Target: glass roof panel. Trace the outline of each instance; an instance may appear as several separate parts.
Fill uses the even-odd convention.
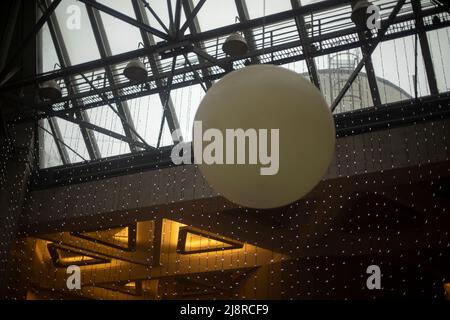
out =
[[[63,164],[60,157],[56,144],[54,137],[50,134],[51,130],[48,122],[48,118],[43,120],[41,120],[39,124],[42,128],[40,128],[39,154],[40,159],[40,167],[43,168],[58,166]]]
[[[45,72],[52,71],[55,69],[60,69],[58,65],[55,66],[55,64],[59,64],[59,61],[53,43],[47,23],[41,28],[40,34],[42,41],[42,63],[40,72]]]
[[[204,3],[197,16],[201,30],[205,31],[221,27],[235,23],[235,20],[238,14],[234,0],[209,0]],[[193,0],[194,6],[198,4],[199,0]]]
[[[103,106],[87,110],[91,123],[101,127],[120,134],[125,135],[123,129],[122,123],[120,119],[114,111],[108,106]],[[103,134],[94,131],[94,134],[97,140],[97,143],[101,153],[102,157],[106,157],[130,152],[128,143],[124,142]],[[111,105],[115,108],[117,108],[116,105]]]
[[[150,146],[156,147],[161,124],[162,114],[163,116],[163,110],[160,98],[157,93],[128,101],[129,108],[136,130],[145,140]]]
[[[430,49],[438,87],[440,92],[445,92],[450,90],[449,82],[450,78],[450,64],[447,62],[450,61],[450,51],[446,45],[450,39],[448,34],[449,29],[441,29],[427,32],[428,40],[430,44]]]
[[[265,1],[267,0],[246,0],[247,7],[250,19],[262,17],[272,14],[277,13],[291,9],[291,1],[289,0]]]
[[[141,34],[138,28],[112,16],[103,12],[99,12],[104,25],[111,51],[113,55],[138,49],[139,42],[142,42]],[[136,19],[132,5],[131,0],[124,0],[120,1],[114,0],[99,0],[97,1],[113,9],[134,19]]]
[[[60,128],[61,133],[63,141],[74,150],[79,154],[78,156],[73,150],[67,149],[69,157],[71,163],[75,163],[84,161],[79,155],[81,155],[84,159],[89,160],[89,155],[84,142],[79,126],[73,123],[60,118],[55,118]]]
[[[72,65],[78,64],[101,58],[100,57],[97,46],[89,20],[85,6],[79,2],[74,0],[65,0],[58,5],[55,11],[62,34]]]
[[[160,147],[173,145],[174,144],[173,141],[169,128],[167,121],[168,120],[165,120],[163,129],[161,137]]]
[[[178,118],[180,124],[180,128],[184,139],[184,141],[192,141],[192,129],[195,115],[200,103],[204,96],[205,92],[199,84],[191,86],[174,90],[171,93],[172,98]]]
[[[414,96],[414,90],[415,56],[414,44],[415,44],[414,36],[408,36],[400,39],[390,40],[379,44],[372,55],[372,60],[376,76],[384,80],[382,84],[379,84],[380,93],[380,97],[383,103],[396,101],[405,99],[407,95]],[[429,91],[425,68],[420,45],[418,46],[417,73],[417,80],[418,96],[429,95]],[[393,86],[397,87],[407,94],[397,94],[394,96],[389,94],[389,88]]]

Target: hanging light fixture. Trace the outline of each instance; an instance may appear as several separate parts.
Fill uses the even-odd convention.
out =
[[[58,84],[55,80],[51,80],[44,82],[40,87],[38,91],[40,97],[45,100],[56,100],[62,97],[62,94],[61,89]]]
[[[356,26],[361,27],[367,27],[367,21],[369,17],[369,14],[367,13],[367,9],[371,4],[369,1],[365,0],[353,0],[351,4],[352,10],[351,16],[351,20],[355,23]]]
[[[125,76],[125,77],[132,81],[142,81],[146,80],[148,73],[147,75],[147,70],[144,65],[140,59],[134,59],[128,63],[123,72]]]
[[[248,52],[248,45],[246,41],[242,36],[241,34],[237,33],[233,33],[226,39],[222,47],[223,52],[232,57],[242,55]]]

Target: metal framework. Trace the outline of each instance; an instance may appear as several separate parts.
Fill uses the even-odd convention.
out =
[[[426,32],[450,26],[450,16],[445,7],[428,0],[386,1],[381,4],[382,29],[370,37],[350,21],[350,0],[323,1],[302,6],[300,0],[291,0],[292,9],[254,19],[250,18],[245,0],[234,0],[240,22],[208,31],[201,31],[197,15],[207,0],[201,0],[194,6],[193,0],[177,0],[173,9],[168,0],[169,25],[164,24],[146,0],[131,0],[136,20],[94,0],[80,0],[85,4],[100,54],[101,59],[71,66],[55,16],[51,11],[42,14],[48,23],[62,69],[38,75],[33,78],[6,84],[0,87],[0,94],[19,92],[25,87],[34,86],[51,79],[60,81],[64,95],[61,99],[51,102],[41,101],[30,107],[36,111],[32,116],[19,113],[14,121],[18,122],[48,119],[53,122],[55,141],[60,138],[53,118],[58,117],[79,125],[91,159],[99,159],[100,155],[92,131],[96,131],[128,143],[131,151],[135,153],[144,150],[155,152],[136,132],[127,105],[128,100],[157,93],[164,109],[159,132],[158,147],[165,120],[171,133],[178,132],[180,127],[174,105],[170,94],[172,90],[200,83],[205,90],[210,88],[213,82],[230,71],[230,67],[242,68],[249,63],[269,63],[278,65],[305,60],[310,79],[319,89],[321,83],[314,58],[355,48],[361,48],[363,58],[344,86],[332,105],[332,111],[337,107],[361,69],[365,67],[374,107],[381,105],[380,93],[371,59],[371,55],[378,43],[413,35],[419,36],[430,92],[434,98],[439,96]],[[99,10],[140,29],[143,47],[122,54],[112,55]],[[106,105],[115,105],[124,130],[125,136],[89,123],[85,110]],[[234,32],[243,32],[250,49],[247,54],[237,57],[226,56],[220,48],[228,35]],[[123,76],[123,70],[129,61],[138,58],[146,62],[148,78],[141,82],[131,82]],[[94,73],[106,81],[93,84],[84,74]],[[150,25],[147,13],[155,18],[163,31]],[[59,147],[61,158],[65,157],[64,145]],[[55,0],[50,7],[48,0],[42,0],[54,11]],[[184,138],[180,135],[174,137],[174,143]],[[182,11],[187,19],[181,24]],[[434,24],[433,17],[438,17],[440,22]],[[185,63],[175,64],[180,57]],[[163,40],[156,43],[155,36]],[[188,28],[191,34],[185,34]]]
[[[164,123],[164,119],[166,119],[171,133],[175,134],[174,143],[182,140],[183,139],[179,132],[180,127],[177,115],[176,114],[173,102],[170,94],[170,90],[165,91],[167,92],[162,92],[159,94],[163,108],[163,116],[162,123]],[[138,21],[147,25],[149,25],[148,19],[145,13],[145,8],[143,2],[139,0],[132,0],[134,11]],[[162,67],[160,61],[152,53],[147,56],[149,62],[152,74],[156,75],[160,74],[158,70]],[[152,34],[147,33],[144,29],[140,29],[141,34],[145,48],[149,48],[153,45],[155,45],[155,41]],[[156,80],[156,85],[160,88],[165,86],[161,80]]]
[[[99,12],[95,8],[102,7],[104,6],[99,4],[94,0],[92,1],[86,1],[89,5],[86,6],[89,18],[101,57],[104,58],[112,55],[111,49],[109,44],[104,26]],[[116,100],[117,107],[125,134],[129,141],[137,141],[133,123],[127,103],[125,100]],[[115,70],[114,66],[105,66],[105,73],[104,75],[110,84],[114,84],[115,82],[114,76]],[[120,90],[113,89],[111,92],[114,99],[117,99],[121,95]],[[135,144],[129,142],[130,150],[133,151],[137,151],[138,149]],[[108,103],[112,103],[114,101],[108,101]],[[89,84],[90,90],[92,86]],[[101,100],[105,101],[101,97]]]
[[[48,18],[47,23],[59,62],[61,67],[72,66],[56,15],[53,14]],[[83,126],[80,126],[80,130],[90,158],[91,160],[101,158],[101,156],[96,139],[92,131],[87,129]],[[56,134],[55,139],[61,159],[64,164],[70,163],[70,160],[64,146],[60,146],[58,139],[62,141],[62,139],[57,121],[53,118],[49,118],[49,122],[55,128],[54,134]],[[75,118],[81,121],[90,122],[88,114],[83,110],[76,110],[74,113]],[[76,87],[71,85],[71,80],[68,76],[63,79],[69,94],[73,95],[78,91]],[[42,3],[44,10],[49,4],[49,0],[43,0]],[[73,100],[74,107],[78,107],[79,103],[77,100]]]
[[[312,55],[312,51],[315,51],[315,47],[311,44],[308,33],[304,17],[300,15],[295,18],[296,25],[298,30],[302,48],[311,82],[315,84],[316,87],[320,89],[320,80],[318,75],[317,70],[316,64]],[[292,8],[297,9],[301,7],[301,3],[300,0],[291,0]]]

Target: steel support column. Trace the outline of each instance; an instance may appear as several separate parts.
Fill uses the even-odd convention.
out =
[[[312,49],[308,34],[306,27],[305,21],[303,15],[298,15],[295,19],[296,24],[299,34],[300,40],[302,45],[303,53],[305,57],[305,61],[308,69],[308,73],[311,81],[320,91],[320,81],[316,65],[314,58],[311,54]],[[297,9],[301,7],[301,0],[291,0],[291,5],[293,9]]]
[[[159,95],[163,108],[164,116],[166,119],[171,133],[180,133],[180,127],[178,119],[173,102],[169,93],[167,97],[162,91]],[[149,24],[144,5],[140,0],[132,0],[135,15],[138,21],[145,24]],[[151,70],[154,75],[158,75],[161,64],[157,57],[153,54],[147,55]],[[148,48],[155,44],[153,36],[141,29],[141,34],[143,42],[145,48]],[[176,143],[183,140],[182,134],[176,134],[173,142]],[[156,83],[157,87],[163,87],[164,83],[159,79]]]
[[[197,16],[194,16],[191,23],[189,26],[190,33],[194,35],[201,32],[201,30]],[[182,1],[184,11],[186,16],[191,16],[193,11],[194,5],[192,0],[184,0],[186,1]],[[202,68],[201,70],[203,78],[207,78],[211,75],[210,74],[209,70],[206,68]],[[203,42],[194,42],[193,45],[204,51],[204,47]],[[209,80],[205,80],[205,84],[208,90],[212,85],[212,82]],[[204,63],[206,61],[203,57],[199,56],[198,57],[200,63]]]
[[[59,23],[55,14],[52,14],[47,22],[47,23],[56,53],[61,67],[64,68],[71,65],[70,58],[62,34]],[[101,158],[101,155],[94,133],[84,127],[80,127],[80,131],[82,135],[88,153],[91,160]],[[72,102],[76,110],[75,115],[80,121],[90,122],[89,117],[86,111],[77,109],[79,104],[77,100],[73,98]],[[72,85],[71,77],[64,77],[64,81],[66,85],[69,95],[73,95],[77,93],[77,90]],[[49,5],[50,0],[44,0],[45,8]],[[57,126],[57,122],[51,119],[48,120],[52,122]],[[55,136],[62,140],[62,137]],[[64,155],[60,154],[61,158]]]
[[[100,53],[101,59],[112,55],[111,48],[110,48],[106,33],[100,14],[97,10],[92,8],[90,5],[86,5],[87,10],[89,18],[97,44]],[[131,115],[126,101],[117,101],[117,107],[118,111],[121,115],[122,119],[121,120],[125,134],[130,141],[135,141],[137,140],[135,136],[129,128],[134,128]],[[110,84],[114,84],[114,72],[113,67],[107,66],[106,65],[105,70],[106,76]],[[129,146],[132,152],[139,151],[135,144],[130,143]],[[111,91],[116,99],[120,94],[115,90]]]
[[[240,21],[243,22],[250,20],[248,11],[247,6],[245,0],[235,0],[235,3],[239,17]],[[245,29],[243,32],[245,39],[247,42],[250,50],[254,51],[257,48],[253,32],[251,29]],[[253,56],[251,60],[253,64],[259,64],[260,60],[258,56]]]
[[[438,90],[436,78],[432,60],[430,49],[426,33],[423,31],[424,27],[423,19],[421,17],[421,4],[419,0],[411,0],[413,9],[416,19],[416,30],[417,28],[423,58],[426,72],[429,86],[430,90],[430,94],[438,94]]]
[[[362,43],[361,50],[364,56],[367,56],[367,59],[365,65],[366,72],[372,99],[374,107],[375,106],[381,105],[381,100],[377,81],[370,53],[370,48],[368,42],[369,40],[364,32],[358,32],[359,39]]]

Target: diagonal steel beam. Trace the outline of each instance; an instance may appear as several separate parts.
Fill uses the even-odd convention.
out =
[[[60,130],[59,126],[55,118],[49,118],[48,121],[51,132],[51,136],[52,135],[54,140],[63,165],[66,165],[71,163],[66,147],[67,146],[63,140]],[[41,127],[41,128],[45,130],[45,128]]]
[[[167,4],[168,13],[169,19],[169,25],[170,35],[173,36],[174,36],[175,32],[174,25],[174,17],[171,2],[171,0],[166,0]]]
[[[179,35],[180,34],[181,35],[185,34],[184,33],[191,24],[204,4],[206,0],[200,0],[197,4],[192,10],[190,14],[186,16],[186,20],[185,22],[180,29]]]
[[[181,41],[176,43],[160,42],[151,48],[151,53],[158,53],[180,47],[180,42],[184,43],[204,41],[222,37],[234,32],[249,28],[255,28],[284,21],[295,18],[296,15],[305,15],[314,13],[318,11],[328,10],[348,4],[352,0],[337,0],[333,1],[321,1],[305,5],[295,10],[292,9],[243,22],[229,25],[195,34],[186,35]],[[28,85],[33,84],[37,81],[43,81],[60,78],[67,74],[79,74],[110,65],[122,63],[137,58],[141,57],[148,53],[149,49],[143,48],[142,48],[104,58],[97,59],[74,66],[43,75],[39,75],[31,79],[22,80],[0,88],[0,92]]]
[[[147,145],[139,141],[130,140],[129,138],[121,134],[93,124],[70,116],[61,114],[62,115],[58,115],[58,117],[64,120],[71,122],[87,129],[92,130],[111,137],[133,145],[138,148],[145,149],[147,149]]]
[[[192,20],[191,24],[189,25],[189,29],[191,34],[194,35],[201,32],[201,30],[197,16],[195,16]],[[186,1],[182,1],[184,11],[186,16],[188,16],[192,15],[192,10],[193,12],[194,5],[192,0],[184,0]],[[210,71],[206,68],[202,68],[201,70],[203,78],[208,78],[210,75]],[[194,46],[199,48],[204,51],[204,46],[203,42],[193,42]],[[206,80],[205,83],[207,89],[211,88],[212,84],[211,80]],[[198,55],[199,61],[200,63],[204,63],[206,61],[203,57],[199,56]]]
[[[405,0],[399,0],[395,6],[392,10],[387,20],[382,22],[383,26],[379,31],[377,37],[373,40],[371,45],[368,50],[363,56],[363,57],[344,85],[337,97],[335,99],[331,106],[332,113],[336,108],[356,78],[368,59],[374,51],[379,43],[383,40],[386,32],[397,15],[405,2]]]
[[[157,148],[159,148],[163,131],[164,126],[164,122],[167,117],[166,112],[168,104],[170,97],[171,88],[173,81],[174,76],[174,72],[176,64],[177,56],[172,57],[172,71],[169,77],[168,77],[164,92],[165,96],[163,100],[163,110],[164,110],[162,118],[157,142]]]
[[[176,0],[175,12],[174,21],[174,29],[177,37],[178,35],[179,37],[178,33],[179,29],[180,29],[181,17],[181,0]]]
[[[55,140],[56,147],[58,150],[59,155],[63,164],[66,165],[66,164],[70,164],[70,160],[69,155],[67,152],[66,145],[62,137],[60,128],[59,127],[58,123],[55,118],[49,118],[48,121],[53,138],[54,142]]]
[[[90,6],[86,6],[87,11],[88,15],[98,47],[101,58],[104,58],[112,55],[111,48],[110,48],[106,33],[100,14],[98,10],[94,9]],[[118,112],[120,112],[123,129],[126,135],[130,141],[137,141],[136,137],[130,129],[130,127],[134,129],[134,126],[130,112],[126,101],[122,102],[118,100],[117,101]],[[105,66],[105,72],[106,76],[110,84],[115,84],[113,67]],[[130,150],[133,152],[139,151],[135,144],[129,143]],[[115,96],[116,100],[120,93],[115,90],[112,91],[114,98]]]
[[[219,60],[214,57],[210,55],[205,51],[199,48],[194,46],[193,48],[193,52],[194,52],[200,57],[207,61],[208,61],[214,65],[216,65],[220,67],[225,70],[229,70],[229,66],[226,65]]]
[[[87,5],[87,7],[94,8],[97,10],[104,12],[114,17],[130,24],[139,28],[140,29],[159,37],[165,40],[169,40],[170,36],[154,28],[140,22],[107,6],[100,3],[95,0],[79,0]]]
[[[52,14],[47,22],[47,23],[56,53],[61,67],[64,68],[71,65],[70,58],[62,34],[58,20],[55,14]],[[101,154],[95,137],[94,133],[81,126],[80,129],[88,153],[91,160],[101,158]],[[90,120],[87,112],[78,108],[79,104],[77,100],[75,99],[71,101],[76,109],[75,116],[83,121],[89,122]],[[74,80],[69,77],[64,77],[64,81],[66,85],[69,95],[73,95],[77,93],[77,89],[72,84]],[[49,5],[50,1],[48,0],[43,0],[41,3],[43,4],[44,8]]]
[[[38,131],[36,143],[37,147],[42,146],[39,148],[39,155],[37,163],[37,167],[41,167],[46,164],[43,162],[45,151],[43,147],[45,143],[45,133],[47,133],[52,137],[55,144],[62,163],[64,165],[70,164],[70,159],[66,148],[70,148],[64,143],[58,123],[54,118],[49,118],[48,122],[50,130],[47,130],[44,126],[44,119],[38,119],[35,127]],[[42,43],[43,45],[42,36],[43,32],[41,32],[36,35],[36,51],[37,55],[36,64],[36,71],[43,73],[43,56]],[[46,11],[46,7],[42,6],[42,3],[36,2],[41,12],[37,11],[37,16],[38,16]],[[21,0],[15,3],[20,4]],[[11,25],[14,27],[14,24]]]
[[[370,48],[369,43],[370,39],[368,38],[366,33],[359,31],[358,36],[361,42],[361,50],[364,55],[368,55],[365,65],[366,73],[369,86],[373,103],[374,107],[375,106],[381,105],[381,100],[377,81],[371,57],[369,53]]]
[[[67,148],[71,148],[64,143],[63,139],[58,122],[53,118],[49,118],[48,122],[50,130],[47,130],[44,126],[44,120],[38,120],[36,125],[36,129],[40,129],[38,135],[37,145],[44,145],[45,131],[52,137],[54,141],[59,155],[62,163],[64,165],[70,164],[70,158],[68,155]],[[39,72],[43,72],[43,59],[42,52],[43,54],[42,45],[42,32],[37,34],[36,41],[37,51],[36,68]],[[43,13],[47,10],[45,4],[38,2],[36,3],[41,11],[36,13],[38,15]],[[44,148],[41,148],[39,152],[39,158],[44,154]],[[45,163],[39,162],[39,165]],[[39,159],[40,162],[43,159]],[[50,19],[47,21],[50,22]],[[50,18],[54,16],[52,15]]]
[[[249,20],[249,15],[247,6],[245,0],[235,0],[235,3],[239,17],[239,18],[241,22],[245,22]],[[250,50],[253,51],[257,49],[255,40],[254,35],[252,29],[244,29],[243,32],[245,39],[248,44]],[[252,56],[251,60],[253,64],[257,64],[261,62],[258,56]]]
[[[170,93],[166,96],[163,91],[159,95],[164,111],[164,115],[168,122],[169,128],[171,133],[179,133],[180,126],[173,102],[171,98]],[[143,3],[138,0],[132,0],[133,7],[137,20],[148,25],[149,23]],[[161,67],[161,63],[159,59],[153,54],[147,55],[151,70],[154,75],[158,75]],[[146,33],[141,30],[141,34],[143,42],[145,48],[148,48],[155,44],[154,37],[150,34]],[[165,84],[160,79],[156,81],[156,87],[164,87]],[[176,143],[183,140],[183,137],[180,135],[176,135],[174,141]]]
[[[185,64],[187,64],[193,73],[195,79],[197,80],[204,91],[205,92],[207,92],[208,89],[203,82],[203,81],[197,72],[193,67],[190,61],[187,56],[187,54],[182,55],[184,56],[185,60]]]
[[[422,12],[421,4],[419,0],[411,0],[412,4],[413,11],[415,15],[416,25],[416,29],[418,30],[418,34],[423,58],[429,86],[431,94],[438,94],[438,88],[432,59],[429,45],[426,33],[423,31],[424,27],[423,19],[421,17],[421,10]]]
[[[58,137],[58,133],[51,128],[51,132],[44,127],[39,124],[38,123],[38,128],[39,128],[43,131],[51,135],[57,143],[57,146],[61,145],[68,149],[75,154],[81,159],[86,162],[86,159],[74,149],[71,147]],[[53,118],[49,118],[48,120],[51,127],[52,123],[58,124],[57,123],[56,119]],[[63,159],[63,164],[69,164],[69,162],[65,163]],[[67,154],[66,157],[68,157]]]
[[[86,83],[88,83],[93,91],[102,99],[105,104],[109,106],[112,111],[117,115],[122,122],[127,124],[128,129],[145,145],[145,149],[154,149],[148,145],[145,141],[134,128],[134,127],[129,126],[125,119],[124,120],[121,114],[120,114],[108,100],[106,94],[104,94],[100,93],[92,82],[83,74],[81,74],[82,78],[84,79]]]
[[[308,69],[308,73],[311,81],[320,91],[320,81],[315,61],[312,55],[311,43],[308,34],[306,27],[305,21],[303,15],[299,15],[295,17],[295,20],[301,43],[305,60]],[[291,5],[293,9],[297,9],[301,7],[301,0],[291,0]]]
[[[141,0],[141,1],[143,4],[145,6],[155,19],[157,21],[167,34],[171,33],[170,32],[168,28],[165,25],[159,16],[152,8],[146,0]]]

